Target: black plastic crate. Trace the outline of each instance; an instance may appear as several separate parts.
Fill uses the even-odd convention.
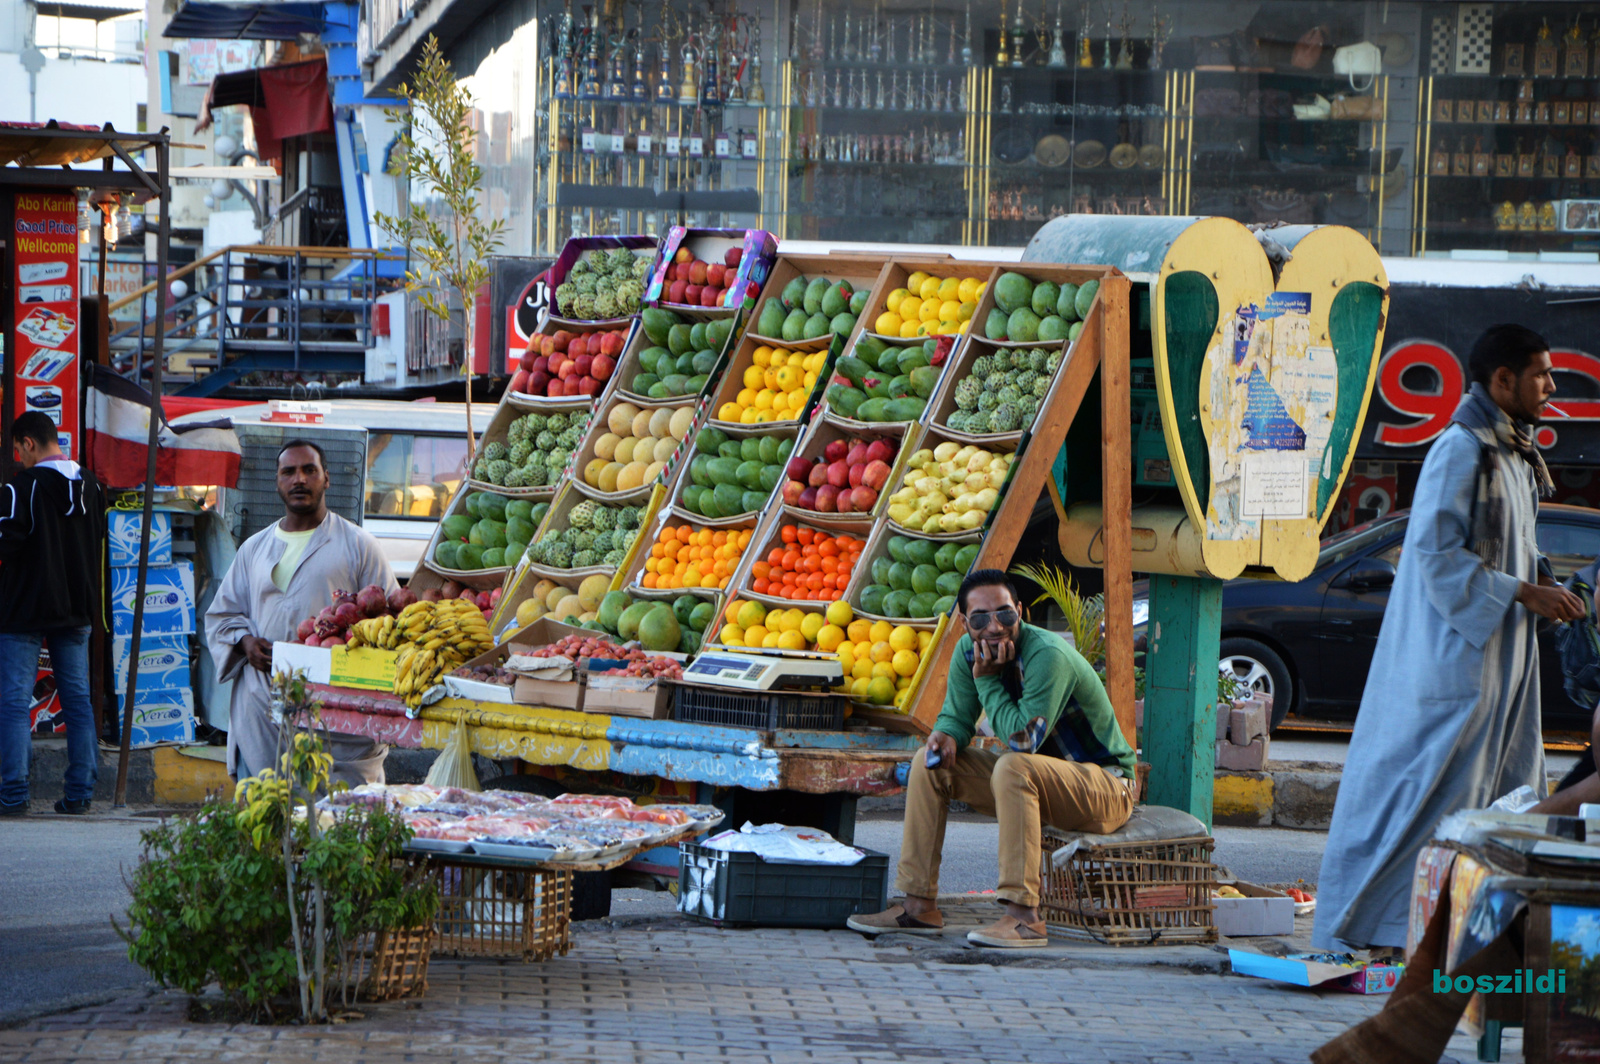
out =
[[[686,841],[680,845],[679,912],[718,926],[750,926],[824,929],[843,928],[850,915],[876,913],[887,908],[888,855],[868,850],[859,864],[848,866],[769,863],[752,853],[719,851]]]
[[[771,731],[781,729],[842,730],[850,698],[845,694],[784,691],[747,692],[678,683],[673,685],[672,719],[683,722]]]

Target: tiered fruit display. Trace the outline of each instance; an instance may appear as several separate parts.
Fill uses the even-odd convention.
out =
[[[732,400],[723,404],[717,412],[718,421],[751,424],[773,421],[797,420],[801,416],[820,376],[827,366],[829,351],[825,349],[809,353],[762,345],[755,348],[752,354],[752,364],[743,370],[743,387]]]
[[[606,415],[608,431],[598,437],[594,445],[594,458],[587,463],[582,474],[584,483],[607,494],[636,490],[651,483],[665,468],[694,422],[694,406],[640,408],[628,402],[616,402]]]
[[[977,544],[942,543],[896,535],[889,538],[886,544],[887,553],[874,559],[870,568],[872,583],[861,586],[855,602],[864,613],[893,618],[930,619],[955,610],[958,587],[980,552]]]
[[[858,317],[866,307],[870,293],[867,289],[856,290],[849,280],[833,280],[820,276],[809,279],[797,275],[787,283],[780,294],[768,297],[762,305],[755,322],[754,332],[759,336],[793,342],[815,339],[829,335],[848,336],[855,328]]]
[[[720,352],[732,328],[732,318],[704,322],[671,324],[668,329],[664,345],[654,344],[640,351],[637,359],[639,367],[626,385],[629,392],[655,399],[663,399],[700,393],[707,385],[720,357]]]
[[[519,360],[518,368],[509,385],[509,391],[551,398],[598,395],[604,390],[625,345],[629,329],[625,327],[582,334],[560,329],[551,335],[535,337]]]
[[[842,599],[865,545],[861,538],[845,533],[835,534],[790,523],[780,526],[777,540],[765,557],[754,562],[751,571],[750,589],[753,593],[788,599],[815,601],[831,601]]]
[[[393,691],[412,706],[420,705],[422,696],[442,675],[495,646],[487,621],[475,602],[460,598],[435,602],[419,601],[402,610],[388,629],[381,646],[390,649],[399,648]]]
[[[888,422],[917,420],[938,385],[948,352],[940,350],[939,341],[933,338],[908,346],[892,345],[875,336],[866,333],[856,343],[850,354],[838,361],[826,396],[830,410],[854,420]]]
[[[639,309],[654,261],[654,251],[618,248],[586,250],[582,253],[553,294],[560,317],[575,320],[607,320],[630,316]]]
[[[590,415],[586,410],[566,413],[529,413],[509,423],[506,443],[492,442],[485,444],[473,472],[473,480],[508,488],[534,488],[556,485],[582,440]]]
[[[995,307],[991,309],[984,324],[984,335],[991,340],[1021,342],[1076,340],[1082,329],[1082,321],[1090,310],[1100,282],[1091,280],[1081,286],[1042,281],[1036,283],[1019,273],[1006,272],[995,281]]]
[[[663,296],[664,301],[673,304],[711,308],[723,306],[729,287],[737,275],[743,252],[741,247],[727,249],[721,262],[708,262],[698,259],[688,247],[679,247],[675,253],[673,262],[667,266]]]
[[[917,451],[908,459],[902,488],[890,496],[888,515],[893,523],[911,531],[930,533],[963,533],[981,528],[1000,499],[1000,491],[1017,456],[1013,453],[995,453],[976,446],[944,441],[934,448]]]
[[[881,438],[849,437],[830,441],[817,459],[798,456],[791,458],[785,471],[788,478],[782,490],[783,501],[790,506],[822,513],[869,513],[876,505],[880,494],[890,477],[897,444]]]
[[[340,589],[335,591],[332,603],[315,616],[301,620],[292,641],[314,647],[320,646],[329,647],[347,645],[354,627],[370,620],[389,620],[407,606],[418,600],[418,596],[406,589],[399,589],[386,595],[383,589],[375,585],[370,585],[355,593]]]
[[[655,590],[668,590],[698,588],[716,590],[726,588],[742,554],[753,536],[752,530],[697,528],[689,524],[662,527],[652,547],[639,579],[640,587]]]
[[[975,277],[940,277],[917,271],[909,275],[905,287],[892,290],[886,298],[885,309],[872,324],[871,331],[882,336],[908,338],[922,336],[967,333],[985,289],[985,281]]]
[[[611,577],[595,574],[584,578],[575,591],[548,579],[537,580],[526,599],[519,603],[515,615],[516,628],[523,628],[546,616],[561,622],[577,625],[595,619],[600,604],[610,587]]]
[[[515,564],[521,557],[548,508],[547,504],[535,504],[531,500],[510,498],[493,492],[472,491],[466,497],[461,510],[445,518],[441,524],[440,540],[434,550],[433,561],[441,569],[463,571],[500,569]]]
[[[950,429],[972,435],[1000,434],[1018,431],[1031,425],[1048,393],[1063,356],[1062,351],[1039,348],[996,349],[973,359],[968,375],[956,384],[954,395],[955,410],[948,415],[945,423]]]
[[[794,439],[771,436],[756,436],[734,439],[713,425],[699,431],[681,497],[682,506],[688,512],[709,518],[727,518],[761,510],[783,477],[786,462],[794,446]]]
[[[580,569],[598,566],[616,568],[622,565],[643,520],[642,508],[634,506],[614,506],[582,498],[567,513],[567,528],[547,530],[526,549],[530,561],[553,569]]]

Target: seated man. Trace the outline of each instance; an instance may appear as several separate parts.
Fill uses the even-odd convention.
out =
[[[906,898],[883,913],[849,918],[848,927],[867,934],[894,932],[940,934],[944,924],[935,899],[949,801],[958,800],[999,821],[999,894],[1007,914],[993,925],[967,934],[974,944],[1004,948],[1040,947],[1047,944],[1046,928],[1038,910],[1041,877],[1041,822],[1062,830],[1109,834],[1125,824],[1134,808],[1135,754],[1122,733],[1100,678],[1073,646],[1047,630],[1022,622],[1019,600],[1003,571],[980,569],[968,575],[959,588],[957,618],[967,627],[952,660],[943,707],[925,746],[912,759],[897,885]],[[1007,736],[1013,752],[1004,754],[968,749],[980,712],[986,713],[996,735]]]

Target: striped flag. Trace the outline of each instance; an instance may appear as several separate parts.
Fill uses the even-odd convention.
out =
[[[135,488],[143,485],[147,469],[149,421],[153,404],[150,392],[103,366],[91,364],[85,417],[87,466],[109,488]],[[163,418],[159,434],[156,483],[161,486],[236,486],[242,450],[229,420],[196,423],[174,428]]]

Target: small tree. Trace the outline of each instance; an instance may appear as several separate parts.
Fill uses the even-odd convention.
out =
[[[471,94],[461,86],[441,53],[436,36],[428,35],[415,80],[401,84],[396,92],[409,106],[389,171],[404,180],[408,189],[418,185],[424,196],[410,198],[407,212],[398,216],[378,212],[377,223],[422,259],[423,268],[406,272],[406,292],[417,294],[425,310],[449,324],[451,317],[448,297],[453,290],[463,306],[465,347],[463,368],[466,384],[469,474],[475,456],[476,440],[472,420],[472,362],[475,340],[474,300],[490,274],[487,259],[502,245],[503,220],[486,221],[481,215],[479,197],[484,173],[473,157],[477,134],[467,122],[474,109]],[[423,200],[431,198],[438,202],[432,212]]]

